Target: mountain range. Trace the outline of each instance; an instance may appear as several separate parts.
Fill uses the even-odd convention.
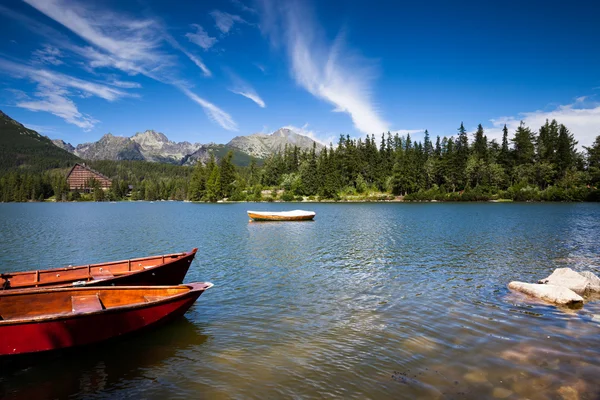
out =
[[[192,165],[199,161],[206,162],[212,153],[217,159],[223,156],[230,150],[234,152],[235,163],[239,165],[248,165],[252,158],[260,160],[266,158],[270,155],[284,150],[286,145],[291,146],[295,145],[302,149],[311,149],[314,144],[319,152],[324,146],[308,137],[297,133],[287,128],[281,128],[271,134],[256,133],[248,136],[238,136],[234,138],[227,144],[178,142],[171,141],[162,133],[151,130],[137,133],[130,137],[115,136],[109,133],[104,135],[97,142],[85,143],[74,146],[59,139],[51,141],[57,146],[83,159],[92,160],[141,160],[182,165]]]

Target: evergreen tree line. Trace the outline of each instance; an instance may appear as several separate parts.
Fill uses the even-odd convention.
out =
[[[74,200],[170,200],[217,201],[225,198],[234,201],[325,199],[388,199],[403,195],[405,200],[467,201],[495,199],[565,201],[600,201],[600,136],[583,152],[577,151],[577,143],[567,127],[554,121],[547,121],[536,133],[522,123],[510,136],[505,125],[501,144],[488,139],[482,126],[470,138],[462,123],[456,136],[431,139],[426,130],[423,142],[414,142],[410,136],[383,134],[378,140],[373,134],[361,140],[341,135],[336,147],[330,146],[317,153],[316,146],[309,150],[302,150],[295,146],[287,146],[283,152],[270,156],[261,167],[253,160],[247,168],[234,166],[232,151],[217,161],[212,155],[207,162],[188,167],[138,161],[90,161],[90,166],[113,179],[112,187],[106,192],[90,182],[95,189],[89,194],[70,192],[66,180],[67,169],[58,169],[42,172],[11,170],[0,176],[0,201],[39,201],[53,196],[57,201]]]
[[[409,135],[403,136],[389,133],[382,135],[379,141],[373,135],[358,140],[340,136],[337,147],[331,146],[319,153],[290,148],[269,158],[260,172],[260,183],[264,186],[284,189],[288,199],[294,196],[317,196],[331,199],[365,197],[365,193],[386,193],[397,196],[404,196],[404,200],[422,200],[459,201],[501,199],[545,201],[596,201],[600,199],[600,192],[596,189],[600,182],[600,137],[583,153],[578,152],[576,140],[567,127],[554,120],[547,121],[536,133],[522,123],[511,136],[504,125],[502,143],[488,140],[481,123],[471,140],[462,122],[455,137],[439,137],[433,142],[426,130],[423,142],[414,142]],[[389,198],[384,195],[377,198]]]

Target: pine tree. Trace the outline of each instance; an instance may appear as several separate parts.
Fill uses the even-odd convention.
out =
[[[502,131],[503,131],[502,143],[499,155],[499,159],[498,160],[500,164],[506,168],[509,164],[510,157],[510,153],[508,143],[508,130],[506,124],[505,124]]]
[[[588,172],[590,176],[590,180],[592,185],[596,185],[600,184],[600,134],[595,140],[591,147],[583,147],[586,151],[587,155],[586,159]]]
[[[435,154],[437,158],[441,157],[442,151],[442,149],[440,141],[440,137],[438,134],[436,141],[435,150]]]
[[[203,199],[205,195],[206,191],[206,171],[202,162],[198,161],[194,168],[194,171],[191,177],[189,186],[188,195],[189,200],[195,201],[199,201]]]
[[[562,123],[559,127],[559,133],[556,154],[557,164],[557,169],[560,177],[564,176],[567,170],[571,168],[574,164],[577,156],[576,146],[578,142],[574,138],[574,137],[566,127]]]
[[[474,153],[478,158],[482,159],[486,159],[487,153],[487,139],[484,134],[484,130],[481,124],[479,124],[477,130],[475,134],[475,138],[473,148]]]
[[[515,133],[515,137],[511,139],[514,144],[514,158],[517,165],[528,164],[532,164],[534,160],[535,153],[534,148],[534,138],[531,130],[527,127],[526,127],[522,121]]]
[[[207,200],[211,202],[215,202],[221,198],[221,193],[220,176],[219,167],[215,164],[210,174],[206,184],[206,196]]]
[[[426,128],[424,135],[424,141],[423,145],[424,149],[424,153],[426,158],[427,159],[435,154],[434,153],[433,145],[430,139],[429,134],[427,129]],[[438,140],[439,142],[439,138],[438,136]]]
[[[232,161],[233,155],[233,151],[230,150],[220,161],[219,165],[220,175],[220,184],[221,188],[222,196],[227,198],[231,196],[233,189],[233,184],[236,179],[236,172],[235,167]]]

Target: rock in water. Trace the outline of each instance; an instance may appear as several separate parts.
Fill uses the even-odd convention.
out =
[[[583,298],[573,291],[566,287],[549,284],[532,284],[514,281],[514,282],[509,283],[508,288],[555,304],[571,307],[579,307],[583,305]]]
[[[594,289],[594,285],[591,280],[584,276],[569,268],[558,268],[548,277],[537,282],[541,284],[547,284],[559,286],[567,288],[582,296],[592,293]]]
[[[590,283],[590,291],[594,293],[600,293],[600,278],[590,271],[585,271],[580,273],[583,277],[587,278]]]

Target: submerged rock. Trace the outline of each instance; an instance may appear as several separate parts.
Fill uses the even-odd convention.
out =
[[[591,272],[587,271],[583,273],[579,273],[569,268],[557,268],[551,275],[537,282],[540,284],[548,284],[567,288],[582,296],[585,296],[593,293],[600,292],[600,279]]]
[[[568,288],[551,284],[532,284],[515,281],[509,283],[508,288],[555,304],[571,307],[579,307],[583,305],[583,298],[573,291]]]
[[[493,390],[492,394],[494,398],[503,399],[508,397],[512,395],[513,393],[512,391],[505,388],[499,387],[495,387]]]

